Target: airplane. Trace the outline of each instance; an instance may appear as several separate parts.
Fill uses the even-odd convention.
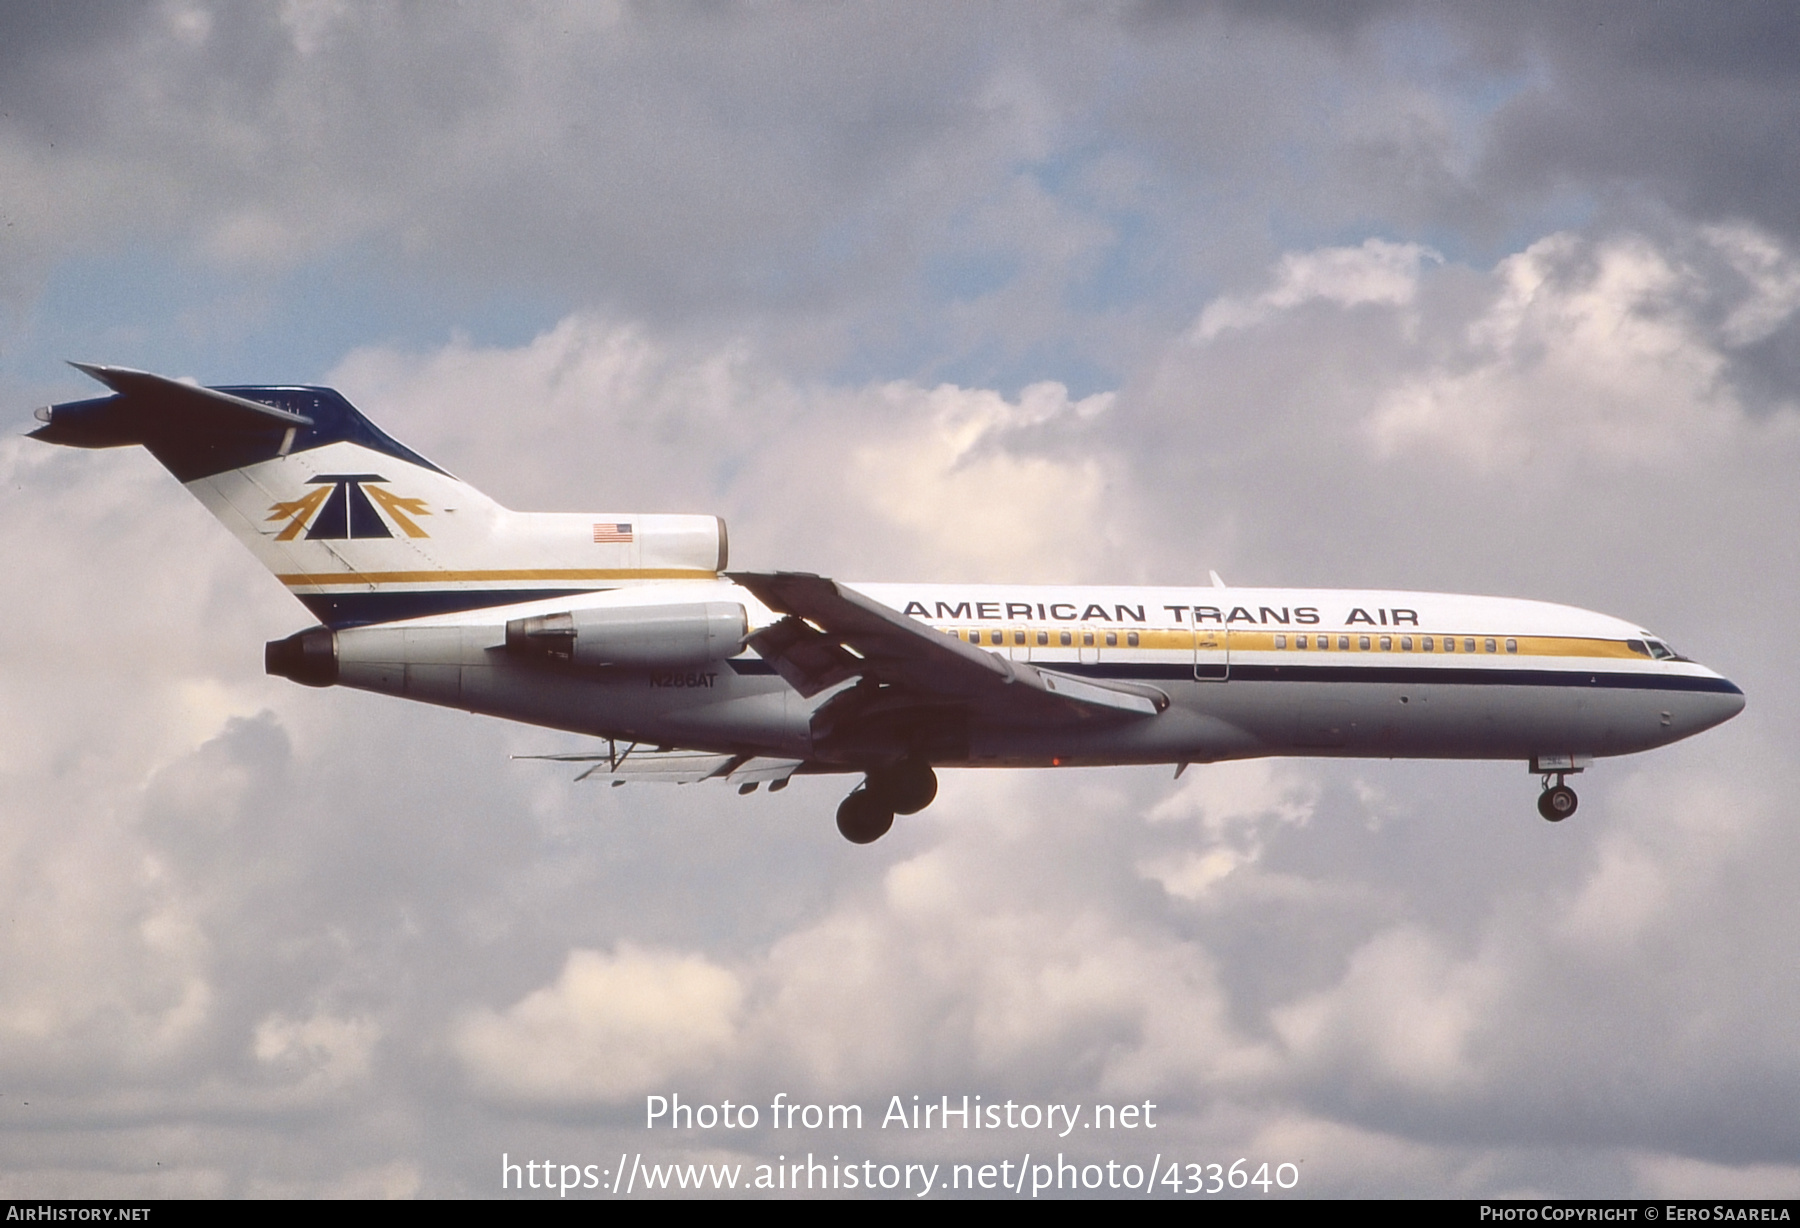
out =
[[[320,624],[265,645],[265,671],[311,687],[345,686],[602,738],[593,752],[525,757],[587,764],[578,779],[732,782],[743,792],[783,789],[795,774],[861,775],[835,816],[846,839],[869,844],[935,799],[939,767],[1175,766],[1268,756],[1524,760],[1541,784],[1538,811],[1553,823],[1574,814],[1579,800],[1566,780],[1600,758],[1644,751],[1691,736],[1736,716],[1746,702],[1739,687],[1631,621],[1539,601],[1417,592],[1229,587],[1213,572],[1205,586],[1110,587],[847,583],[808,573],[729,571],[726,525],[712,515],[523,513],[507,509],[381,431],[336,391],[321,386],[202,386],[125,368],[73,363],[112,394],[38,409],[33,439],[88,449],[142,444],[303,603]]]

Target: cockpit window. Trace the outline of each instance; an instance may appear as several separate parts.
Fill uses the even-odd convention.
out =
[[[1651,637],[1641,639],[1627,639],[1627,647],[1634,652],[1651,657],[1656,660],[1671,660],[1684,661],[1688,659],[1683,657],[1665,642]]]
[[[1628,649],[1636,653],[1647,656],[1651,655],[1649,648],[1644,641],[1636,639],[1628,639],[1626,642]]]

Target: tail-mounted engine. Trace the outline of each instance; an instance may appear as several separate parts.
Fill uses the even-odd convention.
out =
[[[506,625],[506,647],[511,652],[537,655],[581,665],[650,668],[688,668],[733,656],[740,651],[749,630],[744,606],[735,603],[711,602],[670,605],[588,609],[510,620]]]

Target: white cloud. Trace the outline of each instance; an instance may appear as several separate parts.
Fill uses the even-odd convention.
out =
[[[1415,301],[1422,264],[1442,262],[1442,255],[1417,243],[1398,243],[1372,238],[1355,247],[1337,247],[1285,253],[1278,266],[1273,286],[1253,298],[1223,297],[1206,306],[1191,334],[1196,342],[1208,342],[1226,331],[1254,327],[1281,313],[1316,301],[1344,308],[1363,306],[1407,307]]]
[[[1354,1064],[1366,1080],[1389,1082],[1439,1101],[1468,1094],[1483,1084],[1485,1074],[1473,1048],[1501,999],[1502,983],[1491,967],[1454,958],[1438,937],[1411,925],[1383,932],[1356,952],[1341,982],[1328,992],[1277,1009],[1272,1018],[1285,1044],[1302,1067],[1325,1062],[1335,1071]]]
[[[299,1020],[276,1012],[259,1021],[253,1033],[252,1052],[257,1061],[285,1081],[331,1092],[360,1082],[369,1075],[374,1047],[382,1031],[374,1021],[319,1012]]]
[[[1788,1164],[1725,1165],[1684,1156],[1644,1155],[1632,1159],[1633,1176],[1644,1197],[1690,1199],[1724,1198],[1754,1200],[1790,1200],[1800,1197],[1800,1166]]]
[[[467,1017],[455,1028],[455,1048],[474,1084],[489,1096],[539,1103],[619,1101],[692,1074],[730,1047],[744,991],[736,975],[701,956],[654,952],[623,943],[614,953],[572,950],[558,980],[501,1012],[482,1010]]]
[[[887,868],[878,891],[857,896],[774,944],[764,965],[756,1030],[759,1068],[791,1073],[806,1086],[872,1093],[924,1077],[949,1085],[1011,1086],[1017,1095],[1080,1086],[1105,1096],[1187,1096],[1214,1082],[1251,1078],[1267,1061],[1262,1048],[1234,1027],[1214,962],[1204,948],[1142,924],[1129,909],[1080,891],[1081,874],[1051,850],[1031,847],[1070,826],[1052,816],[1068,803],[1032,804],[1052,794],[1024,783],[964,780],[954,782],[961,796],[946,798],[947,837]],[[1035,816],[1029,823],[994,815],[1003,799]]]
[[[1281,824],[1304,825],[1311,818],[1317,803],[1317,792],[1294,767],[1270,759],[1196,766],[1190,770],[1184,786],[1149,810],[1151,823],[1181,822],[1194,824],[1205,847],[1156,857],[1140,865],[1141,872],[1158,882],[1172,895],[1191,901],[1204,897],[1212,887],[1241,868],[1258,862],[1266,846],[1266,829]]]
[[[1743,223],[1703,227],[1700,235],[1720,251],[1735,270],[1749,283],[1751,293],[1733,308],[1721,327],[1722,340],[1729,346],[1749,345],[1769,337],[1800,309],[1800,263],[1774,237],[1756,227]]]
[[[1011,402],[992,390],[897,381],[855,388],[795,384],[776,375],[742,343],[706,348],[678,345],[589,316],[572,316],[520,348],[475,347],[459,341],[425,357],[381,349],[358,350],[335,371],[332,380],[396,433],[509,504],[544,511],[547,499],[586,510],[726,512],[738,558],[759,557],[782,566],[828,569],[847,578],[1071,579],[1104,564],[1132,509],[1110,495],[1111,452],[1070,446],[1104,427],[1113,393],[1074,398],[1057,382],[1034,383]],[[517,448],[520,433],[559,440],[552,450]],[[479,473],[460,457],[480,457]]]
[[[1664,463],[1718,445],[1742,412],[1725,375],[1726,358],[1685,302],[1691,276],[1679,263],[1644,239],[1626,236],[1592,244],[1570,233],[1541,239],[1496,269],[1499,292],[1487,310],[1467,325],[1465,349],[1454,361],[1432,365],[1388,391],[1367,421],[1370,439],[1381,454],[1425,448],[1479,470],[1512,469],[1543,458],[1607,467]]]

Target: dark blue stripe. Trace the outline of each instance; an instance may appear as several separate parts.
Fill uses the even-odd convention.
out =
[[[1678,675],[1553,670],[1432,668],[1389,666],[1281,666],[1232,665],[1230,680],[1250,682],[1354,683],[1462,686],[1582,687],[1742,694],[1741,689],[1727,679]],[[1100,681],[1175,682],[1196,680],[1192,666],[1178,664],[1038,662],[1045,669]],[[740,675],[765,675],[775,673],[766,661],[744,658],[728,662]]]
[[[220,386],[218,390],[311,418],[313,426],[300,428],[289,451],[293,454],[338,442],[349,442],[440,473],[446,472],[416,452],[388,436],[334,389],[315,386]]]
[[[584,595],[603,590],[588,588],[571,589],[523,589],[313,594],[295,594],[324,625],[335,629],[502,606],[566,596]]]

